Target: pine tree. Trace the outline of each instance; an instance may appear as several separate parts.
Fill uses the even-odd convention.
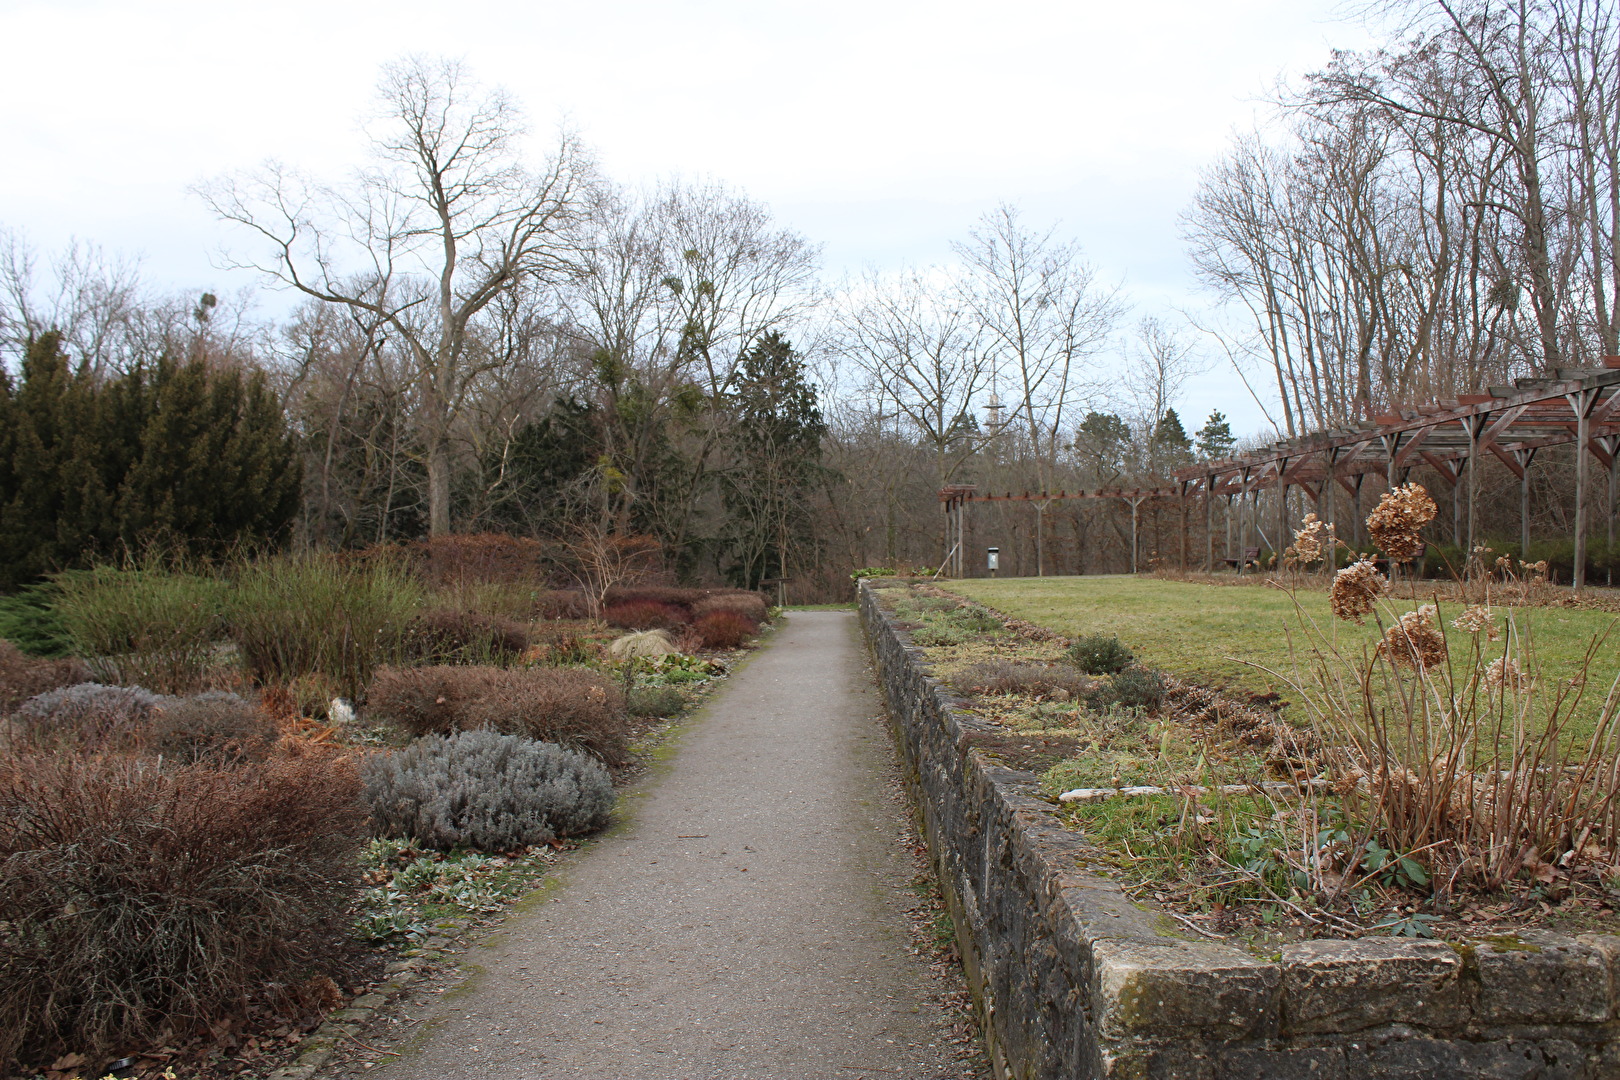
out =
[[[1167,410],[1155,426],[1151,439],[1150,452],[1150,466],[1154,472],[1169,472],[1192,462],[1192,441],[1187,435],[1176,411],[1172,408]]]
[[[806,380],[805,366],[786,339],[774,331],[765,334],[742,360],[738,383],[731,401],[733,412],[729,441],[734,460],[724,479],[724,500],[729,516],[729,530],[737,561],[734,577],[749,587],[758,587],[763,578],[788,576],[792,549],[810,542],[808,500],[813,483],[822,475],[821,444],[826,432],[815,387]]]
[[[1217,410],[1211,413],[1204,426],[1195,433],[1197,454],[1200,458],[1207,461],[1224,459],[1230,455],[1236,441],[1227,420],[1221,412]]]
[[[160,538],[194,554],[215,555],[239,543],[278,542],[286,537],[298,509],[301,478],[295,444],[277,400],[262,375],[211,369],[200,359],[181,365],[165,360],[151,368],[137,367],[110,382],[72,371],[57,334],[48,333],[31,343],[15,388],[7,381],[2,395],[7,434],[0,447],[0,588],[11,588],[54,572],[137,551]]]

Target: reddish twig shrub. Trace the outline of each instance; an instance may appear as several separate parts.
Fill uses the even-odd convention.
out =
[[[580,590],[549,590],[537,594],[535,601],[535,615],[539,618],[550,620],[579,620],[588,618],[590,614],[588,598]]]
[[[353,762],[290,739],[264,762],[231,767],[196,764],[168,768],[151,759],[114,755],[22,754],[0,761],[0,1063],[46,1061],[66,1048],[105,1058],[168,1030],[182,1036],[275,984],[300,980],[335,956],[357,880],[356,853],[363,823]]]
[[[764,622],[769,611],[765,600],[759,593],[748,591],[714,593],[699,600],[693,606],[693,615],[697,618],[714,611],[733,611],[752,619],[756,624]]]
[[[603,601],[608,606],[645,603],[667,605],[689,610],[706,595],[701,589],[649,585],[609,589]]]
[[[544,580],[551,559],[544,544],[537,539],[494,533],[444,535],[420,540],[409,546],[418,575],[431,584],[439,586],[466,584],[510,584]]]
[[[613,682],[595,670],[567,668],[504,669],[478,666],[438,666],[409,669],[383,668],[371,686],[367,711],[414,736],[483,729],[584,749],[612,766],[628,761],[626,708],[622,692]]]
[[[603,609],[603,619],[611,626],[629,630],[674,629],[691,621],[686,609],[673,604],[647,600],[628,600],[611,604]]]
[[[78,659],[42,659],[26,655],[11,642],[0,640],[0,717],[5,716],[23,702],[42,693],[63,687],[91,681],[93,677],[88,667]]]
[[[722,610],[707,613],[693,622],[693,629],[700,638],[704,647],[710,649],[730,649],[738,647],[758,633],[758,624],[739,612]]]

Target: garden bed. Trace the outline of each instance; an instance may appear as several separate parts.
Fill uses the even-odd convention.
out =
[[[953,914],[994,1054],[1017,1076],[1448,1076],[1476,1074],[1606,1076],[1620,1069],[1613,984],[1620,941],[1605,934],[1511,933],[1495,926],[1444,941],[1364,936],[1377,922],[1343,931],[1308,910],[1282,933],[1258,919],[1247,926],[1222,927],[1217,912],[1179,912],[1140,887],[1128,894],[1129,837],[1096,836],[1054,799],[1053,768],[1039,740],[1082,742],[1068,762],[1120,753],[1112,734],[1080,720],[1087,704],[1052,700],[987,705],[951,690],[967,669],[990,662],[1053,665],[1065,645],[1052,634],[925,588],[898,582],[891,588],[861,587],[862,612]],[[1248,713],[1266,723],[1257,702],[1213,702],[1202,689],[1178,684],[1165,689],[1214,708],[1215,721]],[[1172,755],[1197,752],[1192,730],[1173,723],[1146,740]],[[1257,768],[1272,751],[1262,739],[1246,751]],[[1435,924],[1407,919],[1414,931],[1435,934]],[[1270,745],[1288,742],[1273,730]]]
[[[201,570],[150,565],[66,575],[4,613],[37,651],[72,652],[57,658],[31,656],[0,640],[0,861],[5,870],[0,938],[0,1074],[70,1080],[113,1072],[121,1079],[260,1077],[292,1059],[310,1063],[471,927],[498,918],[542,881],[557,856],[606,823],[617,790],[637,778],[669,728],[751,645],[769,611],[756,592],[618,586],[595,599],[534,580],[474,581],[459,571],[449,585],[394,559],[343,561],[315,556]]]

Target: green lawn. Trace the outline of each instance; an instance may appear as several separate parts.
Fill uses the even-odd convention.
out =
[[[945,587],[1004,612],[1071,637],[1089,633],[1115,633],[1146,663],[1207,684],[1286,692],[1285,686],[1245,662],[1262,664],[1292,675],[1288,638],[1301,642],[1299,609],[1346,654],[1357,655],[1379,635],[1371,620],[1363,628],[1331,618],[1324,590],[1301,590],[1293,597],[1277,588],[1196,584],[1122,575],[1048,578],[978,579],[940,583]],[[1567,677],[1574,674],[1593,636],[1608,630],[1618,617],[1611,613],[1558,608],[1522,608],[1512,614],[1521,631],[1527,624],[1545,675]],[[1604,645],[1587,694],[1587,707],[1595,710],[1620,664],[1620,632],[1618,628]],[[1462,607],[1443,602],[1441,612],[1453,653],[1464,656],[1469,648],[1469,635],[1448,625]],[[1413,609],[1417,601],[1392,601],[1398,613]]]

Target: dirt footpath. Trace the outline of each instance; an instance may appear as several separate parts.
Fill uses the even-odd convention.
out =
[[[865,670],[855,615],[842,612],[799,612],[723,687],[679,736],[671,761],[623,803],[624,826],[559,867],[556,881],[464,959],[465,984],[406,1006],[405,1038],[365,1074],[391,1080],[591,1078],[680,1080],[954,1078],[935,981],[910,949],[903,910],[912,868],[895,840],[901,813],[884,789],[892,751],[881,726],[870,719],[882,708]]]

